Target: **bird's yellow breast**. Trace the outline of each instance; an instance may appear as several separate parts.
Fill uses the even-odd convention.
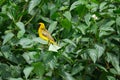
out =
[[[56,44],[54,40],[50,34],[45,28],[45,25],[42,23],[40,23],[40,26],[38,30],[39,37],[47,41],[48,42],[53,43],[51,44]]]
[[[49,41],[49,39],[47,37],[43,36],[42,31],[43,33],[43,30],[39,28],[38,33],[40,38],[45,39],[43,40]]]

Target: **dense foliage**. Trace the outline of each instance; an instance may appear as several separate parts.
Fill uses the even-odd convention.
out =
[[[119,65],[120,57],[120,0],[0,0],[0,80],[120,80],[120,63]],[[61,48],[56,52],[50,51],[48,50],[49,46],[45,41],[39,38],[38,33],[39,22],[43,22],[46,26],[46,27],[52,35]]]

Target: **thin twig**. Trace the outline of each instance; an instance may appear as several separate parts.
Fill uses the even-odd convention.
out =
[[[38,12],[37,10],[36,12],[25,24],[25,26],[30,23],[31,20],[35,17]]]
[[[23,8],[22,12],[23,14],[27,6],[27,3],[26,3]],[[22,21],[21,20],[23,16],[24,15],[20,16],[20,17],[18,21]]]

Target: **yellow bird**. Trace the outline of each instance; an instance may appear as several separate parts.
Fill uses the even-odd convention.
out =
[[[57,45],[56,44],[56,43],[49,32],[47,30],[45,27],[44,23],[40,23],[42,22],[38,23],[40,24],[40,26],[38,30],[39,37],[45,40],[49,43]]]

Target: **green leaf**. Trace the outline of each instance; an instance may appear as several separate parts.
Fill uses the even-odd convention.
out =
[[[76,64],[76,66],[72,68],[72,75],[74,75],[78,73],[84,69],[84,65],[83,67],[81,63],[80,64]]]
[[[37,42],[43,44],[48,44],[48,42],[38,37],[37,38],[33,38],[33,42]]]
[[[114,30],[111,26],[116,22],[112,20],[108,22],[107,23],[102,25],[100,28],[99,37],[105,36],[106,35],[110,35],[113,31],[114,33]]]
[[[120,17],[117,17],[116,20],[116,24],[120,26]]]
[[[51,34],[55,29],[57,25],[57,21],[53,21],[50,25],[48,29],[48,30]]]
[[[106,72],[108,72],[106,68],[104,66],[97,64],[96,65],[97,67]]]
[[[83,24],[80,24],[78,27],[78,28],[82,33],[84,36],[86,33],[86,29],[89,27]]]
[[[75,80],[72,76],[72,75],[66,72],[61,72],[61,74],[64,80]]]
[[[46,22],[51,23],[53,21],[48,18],[49,17],[40,16],[41,19]]]
[[[112,57],[112,62],[111,60],[112,64],[118,73],[120,73],[120,68],[119,63],[119,59],[116,58],[118,57]]]
[[[116,80],[116,78],[112,76],[107,76],[107,80]]]
[[[10,51],[10,46],[8,45],[5,45],[1,46],[2,57],[4,55],[5,58],[9,58],[7,57],[11,56]]]
[[[19,43],[17,44],[19,44],[24,48],[31,48],[33,45],[33,41],[31,39],[25,38],[21,38],[23,39],[20,39]]]
[[[63,27],[68,31],[70,31],[71,27],[71,22],[67,19],[63,19],[61,22],[62,27]]]
[[[8,80],[24,80],[21,78],[11,78]]]
[[[68,61],[70,63],[74,62],[73,61],[70,56],[66,53],[64,53],[66,52],[62,53],[62,55],[66,61]]]
[[[49,5],[48,9],[52,11],[54,8],[55,10],[56,5],[53,3],[48,3],[48,7]]]
[[[5,1],[6,0],[1,0],[3,1],[0,1],[0,7]]]
[[[72,24],[69,20],[65,18],[66,19],[62,19],[60,23],[62,25],[63,29],[62,33],[60,34],[63,35],[64,38],[68,37],[72,35],[72,34],[71,30],[72,32]],[[71,32],[71,33],[70,33],[70,32]]]
[[[111,53],[107,53],[106,61],[107,60],[109,62],[111,62],[117,72],[120,73],[120,70],[119,61],[118,57],[114,55]]]
[[[42,76],[45,72],[45,66],[42,64],[44,63],[38,62],[31,64],[34,66],[34,70],[33,70],[38,76],[42,77]]]
[[[104,24],[100,27],[100,30],[109,31],[113,31],[113,28],[111,26],[116,22],[113,20],[110,21]]]
[[[76,47],[76,44],[72,41],[69,39],[65,39],[62,41],[66,41],[64,42],[71,44]]]
[[[110,53],[107,53],[107,55],[106,59],[108,63],[112,61],[112,56],[114,56]]]
[[[98,60],[96,59],[99,59],[102,55],[104,52],[105,48],[104,47],[97,44],[96,43],[94,47],[96,48],[92,49],[88,49],[88,52],[90,57],[94,63]]]
[[[67,80],[75,80],[72,76],[72,75],[66,72],[65,73],[65,77],[63,77]]]
[[[25,67],[23,71],[24,74],[26,79],[28,79],[29,76],[32,71],[33,71],[34,67]]]
[[[100,5],[99,10],[100,8],[100,11],[104,10],[106,7],[107,3],[106,2],[102,2]]]
[[[56,45],[52,45],[52,43],[49,47],[48,51],[49,49],[49,51],[58,52],[58,50],[62,47],[60,47]]]
[[[65,11],[64,10],[68,9],[69,6],[61,6],[59,10],[61,11]]]
[[[96,54],[98,59],[101,57],[105,50],[104,46],[101,46],[96,44],[95,46],[97,53],[98,54]]]
[[[49,66],[51,70],[53,70],[57,67],[58,63],[57,62],[56,57],[52,57],[54,58],[50,61],[49,61],[47,66]]]
[[[110,68],[110,73],[111,73],[115,75],[120,75],[120,72],[117,72],[114,68]]]
[[[3,45],[13,38],[14,34],[11,32],[8,33],[4,36]]]
[[[31,14],[31,11],[38,5],[40,5],[38,4],[42,1],[40,0],[31,0],[29,4],[28,11],[29,14]]]
[[[89,55],[93,62],[95,63],[97,60],[97,53],[96,49],[88,49]]]
[[[97,35],[98,31],[98,26],[95,24],[94,23],[91,27],[91,30],[90,31],[96,35]]]
[[[11,14],[13,13],[7,12],[7,16],[14,21],[15,21],[14,18],[15,17]]]
[[[77,0],[79,1],[75,1],[72,5],[71,4],[70,11],[76,8],[81,4],[84,5],[82,4],[87,4],[87,1],[85,0]]]
[[[22,22],[18,22],[16,23],[17,27],[21,30],[19,32],[18,30],[17,37],[20,38],[24,35],[25,31],[25,27],[23,23]]]
[[[22,55],[24,59],[25,59],[28,64],[30,64],[37,58],[33,57],[38,53],[34,52],[26,52]]]
[[[90,23],[91,16],[89,12],[88,14],[86,14],[84,18],[87,25],[90,26],[91,21]]]
[[[81,53],[81,56],[83,60],[87,60],[89,57],[86,49],[86,53],[85,51],[82,55]]]
[[[70,11],[66,11],[63,15],[64,16],[65,16],[70,22],[72,17]]]
[[[27,2],[28,2],[28,0],[24,0]]]
[[[76,8],[77,7],[79,7],[77,6],[81,4],[81,2],[80,1],[76,1],[71,5],[70,10],[70,11]]]

